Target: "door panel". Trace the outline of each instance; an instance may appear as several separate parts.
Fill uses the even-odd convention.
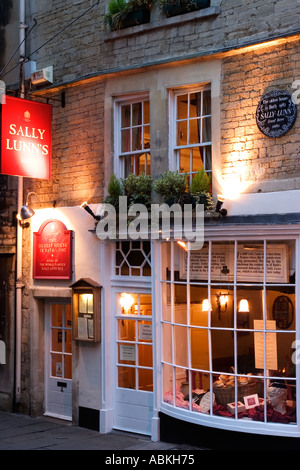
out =
[[[150,435],[151,431],[151,421],[153,409],[153,359],[152,336],[152,300],[150,294],[119,294],[117,298],[116,333],[116,382],[114,398],[114,428]]]
[[[46,326],[45,331],[46,339],[45,343],[46,347],[45,351],[46,359],[45,363],[46,383],[46,415],[54,416],[68,420],[72,420],[72,335],[71,308],[70,304],[50,304],[47,309],[46,314]]]

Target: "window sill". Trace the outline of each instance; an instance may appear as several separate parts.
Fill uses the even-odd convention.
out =
[[[150,32],[164,28],[172,27],[176,27],[183,24],[193,21],[205,19],[209,17],[215,16],[219,15],[220,11],[219,7],[214,6],[207,8],[171,17],[165,17],[162,12],[159,17],[153,22],[150,18],[150,23],[144,24],[139,25],[127,28],[117,31],[108,31],[106,34],[105,41],[113,41],[118,39]]]

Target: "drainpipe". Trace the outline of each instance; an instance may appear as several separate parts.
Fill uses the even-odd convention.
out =
[[[19,222],[17,224],[17,238],[16,283],[16,340],[15,352],[16,356],[15,373],[15,403],[20,403],[21,397],[21,343],[22,321],[22,290],[23,286],[22,279],[22,228]],[[26,28],[25,21],[25,0],[20,0],[19,17],[19,40],[21,45],[20,50],[20,98],[25,98],[25,92],[24,73],[23,60],[25,57],[25,32]],[[23,206],[23,178],[18,176],[18,209]]]

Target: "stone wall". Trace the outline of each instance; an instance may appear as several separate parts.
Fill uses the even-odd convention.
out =
[[[300,187],[299,179],[300,175],[300,122],[299,115],[292,129],[282,137],[270,138],[261,133],[256,124],[256,109],[262,95],[271,90],[279,89],[294,93],[293,83],[300,78],[300,41],[290,41],[283,44],[229,57],[223,60],[223,68],[221,118],[221,161],[223,174],[238,173],[248,186],[248,190],[296,189]]]
[[[39,201],[32,197],[33,207],[48,207],[52,205],[63,206],[79,205],[87,199],[90,203],[100,203],[103,196],[104,183],[103,178],[103,96],[104,82],[80,85],[69,88],[65,91],[65,108],[60,105],[61,94],[47,94],[48,97],[52,97],[49,102],[53,107],[53,137],[52,160],[52,176],[50,181],[42,180],[28,180],[23,184],[26,191],[32,190],[37,193]],[[37,96],[36,100],[46,101]]]
[[[166,18],[160,9],[158,0],[154,0],[151,10],[151,19],[149,24],[125,29],[112,33],[104,26],[103,19],[109,1],[101,1],[97,4],[93,1],[70,1],[54,0],[50,3],[30,1],[31,12],[28,16],[28,25],[36,18],[37,23],[28,40],[27,54],[32,54],[31,59],[36,61],[38,68],[54,65],[54,79],[56,83],[70,81],[86,75],[115,70],[120,70],[176,60],[188,56],[210,55],[215,51],[234,48],[283,35],[288,35],[300,29],[297,21],[300,11],[300,3],[296,0],[286,1],[268,0],[247,0],[243,2],[236,0],[211,0],[211,7],[202,11],[189,13],[178,17]],[[95,7],[84,14],[95,3]],[[40,47],[46,43],[45,47]]]

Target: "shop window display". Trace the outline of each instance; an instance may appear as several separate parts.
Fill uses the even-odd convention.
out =
[[[201,250],[184,251],[176,242],[162,243],[161,265],[162,304],[163,402],[174,407],[183,409],[193,413],[207,414],[232,419],[290,424],[296,423],[296,385],[295,366],[293,362],[294,342],[296,338],[294,309],[296,288],[295,255],[295,240],[268,240],[248,241],[206,242]]]

